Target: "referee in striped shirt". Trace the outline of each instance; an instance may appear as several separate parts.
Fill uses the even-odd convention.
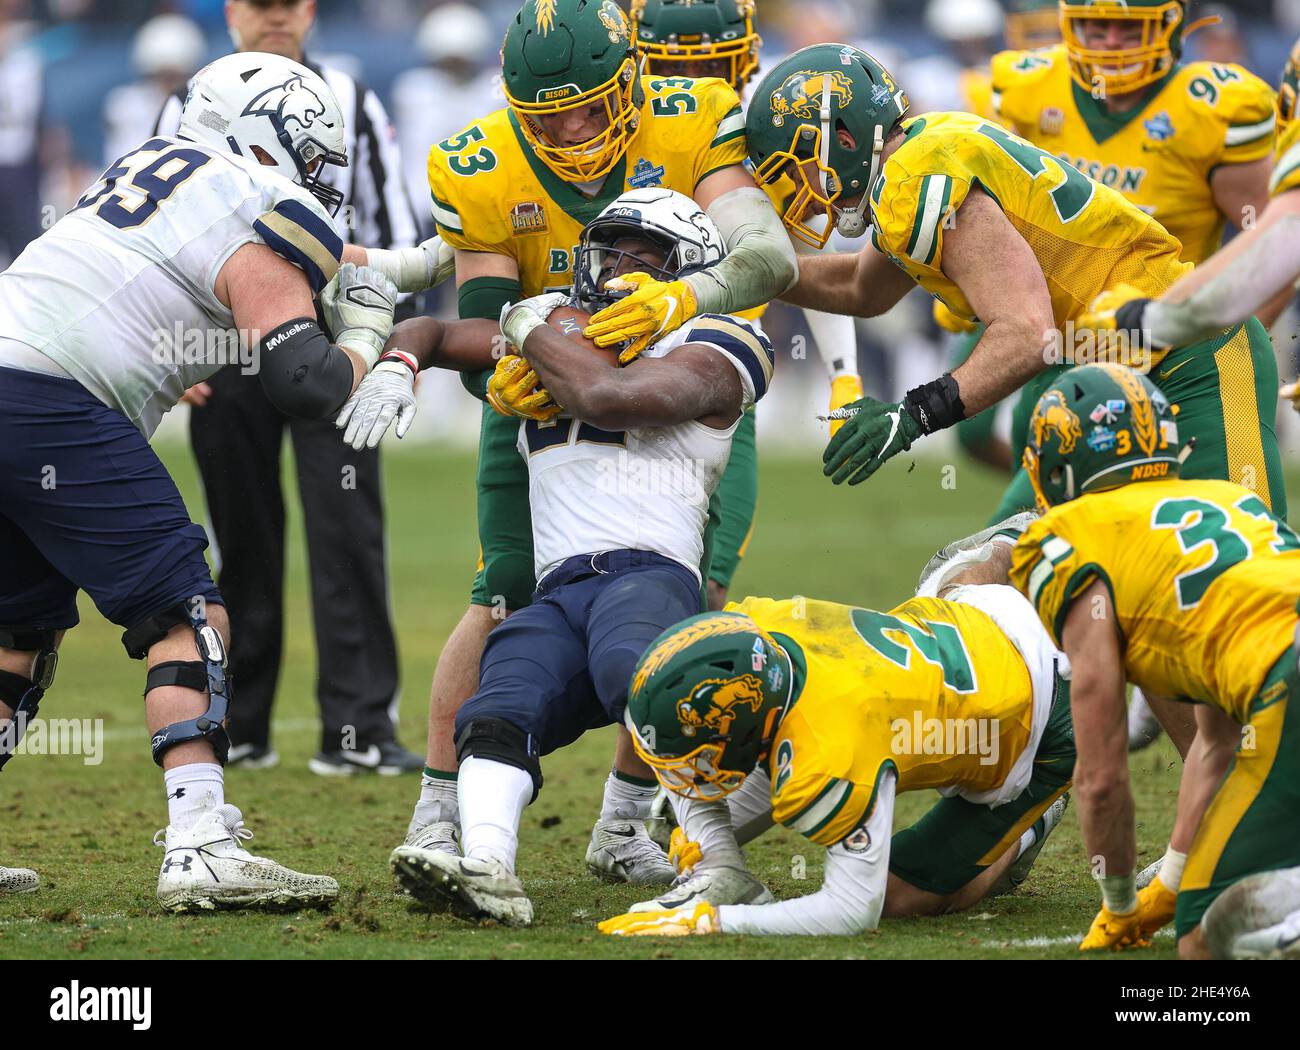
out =
[[[232,623],[231,671],[239,686],[239,702],[230,719],[231,763],[262,769],[278,762],[270,737],[271,711],[280,667],[283,637],[284,522],[280,459],[285,428],[292,437],[306,532],[318,664],[316,685],[322,724],[321,748],[309,766],[321,775],[349,775],[367,770],[391,774],[421,770],[424,758],[403,749],[396,740],[397,653],[390,613],[378,450],[356,452],[342,442],[332,422],[292,419],[271,406],[255,375],[245,375],[234,363],[189,392],[192,444],[203,482],[219,558],[219,580]],[[344,73],[314,64],[302,49],[316,15],[316,0],[226,0],[225,15],[236,50],[276,53],[306,65],[326,79],[345,116],[349,166],[331,168],[325,180],[344,194],[336,222],[342,240],[369,247],[396,248],[416,244],[418,225],[404,187],[399,152],[387,114],[376,94]],[[154,134],[175,135],[185,97],[184,87],[164,103]]]

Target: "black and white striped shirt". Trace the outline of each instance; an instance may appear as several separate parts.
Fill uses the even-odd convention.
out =
[[[338,233],[345,243],[355,243],[363,247],[394,248],[413,246],[417,241],[417,225],[412,205],[404,187],[399,146],[386,110],[374,92],[345,73],[304,59],[304,64],[321,76],[332,90],[345,117],[345,138],[349,163],[346,168],[329,165],[321,181],[343,192],[343,204],[334,220]],[[155,135],[176,135],[187,89],[183,88],[166,100],[153,130]]]

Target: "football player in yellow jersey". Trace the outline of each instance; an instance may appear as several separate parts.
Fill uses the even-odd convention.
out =
[[[795,279],[795,257],[777,216],[746,170],[743,121],[736,93],[723,81],[644,77],[626,17],[612,0],[526,0],[507,30],[502,52],[507,106],[478,120],[430,150],[429,173],[434,218],[444,242],[454,248],[460,317],[497,319],[504,304],[572,284],[574,251],[585,223],[627,189],[658,185],[690,195],[713,219],[729,248],[724,260],[673,285],[701,311],[729,313],[769,301]],[[516,449],[518,421],[484,408],[477,471],[481,565],[468,609],[440,656],[432,684],[428,763],[407,839],[446,851],[456,850],[455,713],[474,691],[486,636],[508,611],[528,605],[535,585],[526,468]],[[606,792],[606,812],[618,808],[648,809],[654,783],[624,737]],[[624,877],[611,852],[620,840],[600,836],[600,822],[593,841],[609,878]],[[481,397],[489,374],[482,372],[466,383]]]
[[[608,934],[854,934],[876,927],[879,918],[955,911],[1024,877],[1050,824],[1059,819],[1072,769],[1068,686],[1058,672],[1058,656],[1027,604],[1005,581],[1011,541],[997,536],[970,561],[953,560],[923,579],[922,592],[944,596],[915,597],[887,613],[807,599],[748,598],[723,612],[692,618],[661,634],[634,670],[625,721],[673,802],[684,834],[700,851],[690,881],[600,926]],[[827,848],[825,884],[815,893],[777,904],[745,870],[738,842],[776,821]],[[896,793],[935,788],[944,796],[916,825],[892,834]]]
[[[1080,323],[1081,328],[1128,333],[1155,346],[1180,345],[1203,338],[1251,316],[1276,300],[1279,293],[1289,294],[1300,275],[1300,191],[1300,133],[1300,122],[1296,118],[1297,91],[1300,86],[1300,41],[1296,42],[1286,66],[1277,100],[1277,131],[1274,166],[1269,185],[1271,198],[1254,227],[1239,236],[1181,280],[1157,301],[1133,296],[1132,292],[1117,288],[1104,294]],[[1281,391],[1300,407],[1300,385],[1292,384]]]
[[[858,253],[801,257],[799,284],[782,297],[800,305],[862,315],[883,313],[918,283],[959,315],[987,325],[971,357],[952,372],[914,389],[896,406],[864,398],[824,452],[825,472],[836,483],[858,484],[920,436],[952,425],[1023,386],[1052,362],[1097,351],[1095,341],[1075,342],[1072,328],[1102,289],[1126,283],[1166,290],[1191,267],[1179,260],[1180,242],[1121,194],[992,123],[967,114],[931,113],[906,121],[906,97],[883,67],[858,49],[823,44],[792,55],[765,77],[747,114],[748,142],[758,181],[791,176],[800,186],[783,218],[795,234],[823,244],[832,228],[862,234],[870,210],[873,246]],[[1273,511],[1286,512],[1273,418],[1276,367],[1269,342],[1257,343],[1242,325],[1212,340],[1138,358],[1182,409],[1180,422],[1202,452],[1188,469],[1198,476],[1230,477],[1254,486]]]
[[[729,83],[743,102],[744,88],[757,70],[759,44],[754,0],[633,0],[630,13],[639,51],[645,56],[645,75],[657,77],[719,78]],[[712,545],[709,569],[709,608],[722,609],[729,586],[752,535],[758,485],[758,473],[754,413],[750,410],[732,441],[731,458],[718,490],[722,511]],[[856,332],[851,318],[810,310],[804,312],[812,338],[830,376],[830,411],[861,398],[863,390],[856,363]],[[767,310],[766,304],[742,313],[747,320],[759,320]],[[776,208],[783,207],[779,186],[765,187]],[[831,423],[832,434],[840,424]]]
[[[1185,480],[1184,451],[1171,405],[1149,379],[1121,365],[1080,366],[1064,373],[1040,399],[1031,420],[1025,465],[1045,515],[1027,529],[1012,553],[1011,581],[1032,601],[1043,624],[1068,655],[1072,666],[1071,703],[1078,757],[1075,785],[1086,852],[1098,869],[1103,904],[1081,948],[1116,948],[1146,944],[1154,931],[1173,917],[1182,957],[1300,953],[1300,912],[1300,694],[1296,643],[1300,594],[1300,538],[1249,489],[1223,480]],[[1134,804],[1129,782],[1124,694],[1126,680],[1153,692],[1196,704],[1197,735],[1183,766],[1175,826],[1160,875],[1139,894],[1135,892]]]

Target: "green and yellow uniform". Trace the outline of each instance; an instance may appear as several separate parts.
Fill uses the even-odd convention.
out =
[[[837,844],[867,820],[881,775],[889,769],[897,776],[897,791],[939,789],[944,796],[917,824],[893,836],[889,869],[912,885],[940,894],[952,894],[1005,852],[1069,786],[1074,754],[1066,690],[1054,674],[1051,647],[1033,622],[1032,611],[1005,587],[968,588],[968,592],[992,592],[972,602],[915,598],[886,613],[808,599],[747,598],[726,608],[748,616],[790,654],[796,678],[791,701],[780,721],[768,757],[775,820],[826,847]],[[1014,642],[1006,625],[1020,627]]]
[[[1238,65],[1199,62],[1176,64],[1163,77],[1139,89],[1141,100],[1132,110],[1114,115],[1072,76],[1069,49],[1065,44],[1039,50],[1002,52],[992,63],[995,113],[1013,132],[1118,193],[1161,223],[1180,242],[1179,258],[1199,265],[1219,248],[1228,218],[1219,211],[1210,182],[1214,172],[1225,166],[1255,162],[1271,155],[1274,135],[1274,95],[1269,85]],[[1179,426],[1198,437],[1197,462],[1188,464],[1192,477],[1220,477],[1258,488],[1265,500],[1285,515],[1286,508],[1272,419],[1277,379],[1272,344],[1261,324],[1252,321],[1193,346],[1173,350],[1150,375],[1184,411]],[[1039,395],[1052,382],[1052,369],[1025,386],[1014,408],[1012,431],[1013,448],[1024,448],[1027,422]],[[1033,501],[1023,477],[1017,476],[992,520],[998,520]]]
[[[1279,127],[1276,144],[1274,168],[1270,178],[1269,188],[1270,196],[1276,197],[1287,191],[1300,187],[1300,121],[1292,120]]]
[[[659,184],[689,195],[708,174],[743,162],[746,152],[743,117],[736,93],[720,79],[644,78],[645,100],[626,150],[593,197],[560,178],[532,153],[514,111],[501,108],[430,149],[429,174],[434,218],[443,239],[455,249],[504,255],[516,262],[523,297],[566,288],[572,283],[574,253],[583,227],[616,197],[632,188]],[[478,465],[480,562],[472,602],[490,606],[499,595],[510,609],[528,605],[534,585],[526,467],[515,450],[519,422],[498,415],[484,405]],[[471,281],[461,288],[461,316],[475,316],[474,289]],[[487,372],[466,380],[481,397]]]
[[[1128,680],[1152,693],[1213,705],[1246,727],[1234,761],[1202,821],[1189,854],[1177,905],[1177,935],[1191,931],[1218,894],[1249,873],[1300,865],[1300,838],[1280,830],[1294,827],[1300,815],[1300,687],[1295,646],[1300,580],[1300,537],[1269,511],[1258,493],[1226,481],[1171,479],[1143,482],[1085,494],[1054,507],[1028,529],[1013,552],[1012,582],[1033,602],[1045,627],[1057,641],[1073,601],[1097,581],[1104,583],[1114,606]]]

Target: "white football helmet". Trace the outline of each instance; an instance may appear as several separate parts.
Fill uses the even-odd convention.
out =
[[[695,201],[681,193],[661,187],[650,187],[631,190],[618,197],[584,228],[575,265],[574,297],[584,309],[596,310],[614,301],[619,294],[604,292],[605,281],[619,272],[622,259],[628,259],[635,265],[622,267],[622,272],[645,272],[662,281],[670,281],[711,266],[726,256],[726,245],[716,225]],[[625,238],[636,238],[652,242],[664,250],[664,262],[657,264],[628,249],[615,246]]]
[[[227,55],[207,65],[192,78],[180,122],[178,136],[202,142],[257,161],[273,160],[269,167],[309,190],[333,216],[343,201],[343,193],[319,181],[327,165],[347,166],[343,116],[337,100],[323,79],[306,67],[284,57],[266,53],[250,52]]]
[[[492,54],[492,27],[486,16],[475,7],[465,3],[454,2],[441,4],[433,9],[422,21],[417,32],[416,45],[427,60],[434,63],[456,58],[479,65]]]
[[[165,14],[154,17],[144,24],[135,36],[132,51],[132,66],[141,76],[153,76],[170,72],[188,75],[198,68],[207,52],[207,43],[202,33],[194,22],[182,15]]]

